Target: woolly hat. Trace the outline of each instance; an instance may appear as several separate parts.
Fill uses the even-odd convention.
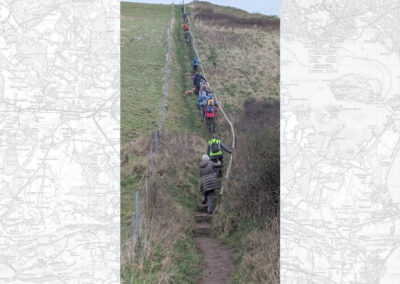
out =
[[[202,161],[208,161],[209,160],[209,156],[205,154],[202,156]]]

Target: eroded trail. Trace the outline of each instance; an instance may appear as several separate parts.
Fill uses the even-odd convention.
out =
[[[203,272],[198,282],[201,284],[215,284],[230,283],[231,278],[234,270],[234,265],[233,261],[234,257],[232,251],[229,249],[218,240],[210,237],[210,225],[212,216],[206,213],[207,206],[202,206],[196,214],[196,227],[194,240],[199,251],[204,255],[203,268]]]

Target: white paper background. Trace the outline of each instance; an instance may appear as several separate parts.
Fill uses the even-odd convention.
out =
[[[281,279],[282,283],[400,283],[400,125],[400,67],[399,63],[400,43],[399,31],[400,23],[400,3],[396,1],[322,1],[295,1],[283,0],[281,8],[281,175]]]
[[[119,1],[67,1],[61,0],[35,1],[1,0],[0,5],[0,283],[119,283],[119,76]]]

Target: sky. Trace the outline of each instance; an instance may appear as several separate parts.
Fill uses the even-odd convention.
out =
[[[260,13],[266,15],[275,15],[280,16],[280,0],[221,0],[205,0],[218,5],[235,7],[252,13]],[[123,0],[130,2],[150,3],[159,4],[170,4],[173,0]],[[183,1],[179,0],[174,0],[174,4],[179,4]],[[187,0],[185,4],[191,1]]]

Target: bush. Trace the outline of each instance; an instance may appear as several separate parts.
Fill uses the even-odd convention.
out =
[[[213,221],[213,233],[217,235],[238,251],[237,268],[231,283],[279,283],[279,272],[280,228],[279,224],[280,160],[279,109],[279,102],[274,100],[266,100],[259,101],[252,99],[245,102],[243,113],[235,115],[235,125],[237,136],[232,178],[229,182],[229,186],[224,197],[223,206],[217,209],[218,213]]]
[[[273,216],[277,216],[279,210],[280,166],[280,154],[279,117],[279,103],[271,100],[258,101],[253,99],[248,101],[244,104],[244,112],[239,119],[235,119],[238,136],[236,146],[232,180],[229,187],[229,194],[227,197],[227,206],[241,216],[249,217],[255,220],[264,220]]]

